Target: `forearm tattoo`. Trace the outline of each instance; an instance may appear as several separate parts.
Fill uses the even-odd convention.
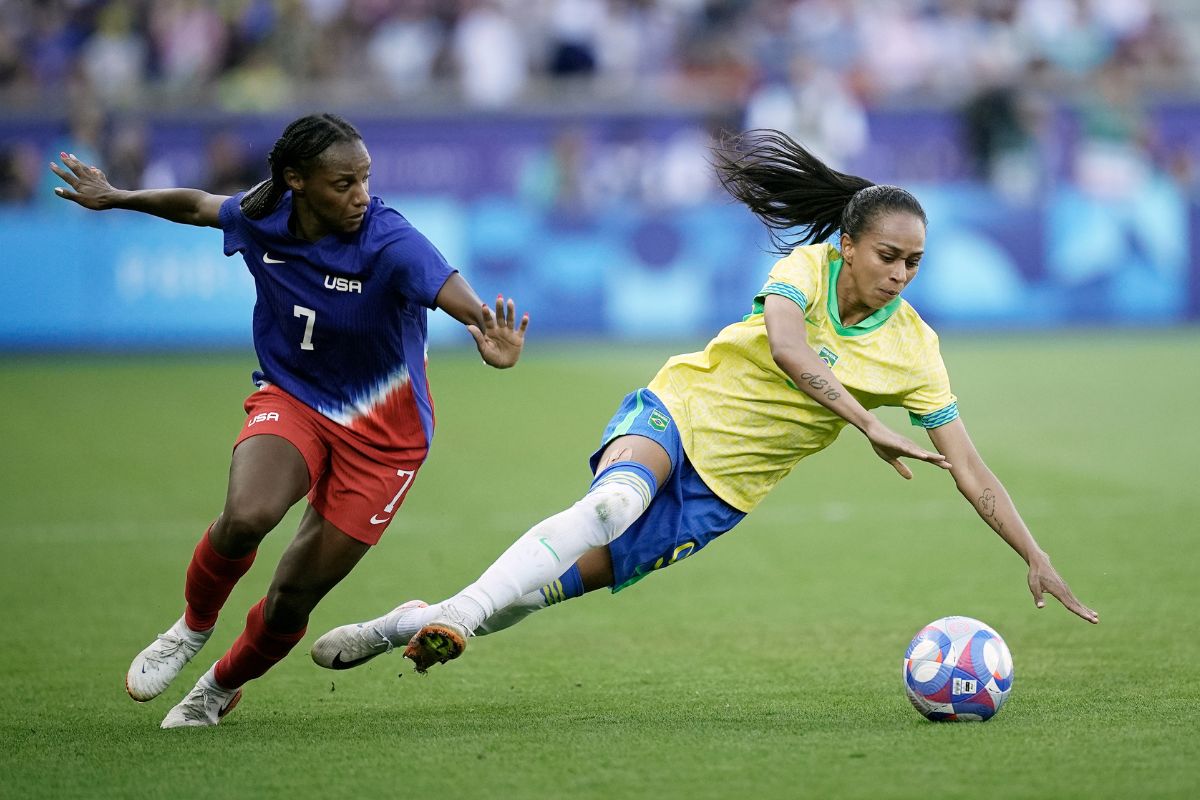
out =
[[[996,495],[991,488],[985,488],[978,500],[978,506],[980,515],[998,531],[1002,530],[1005,524],[996,517],[996,505],[997,499]]]
[[[816,390],[817,390],[827,399],[834,402],[840,398],[841,393],[834,389],[829,387],[829,381],[821,376],[814,373],[806,372],[801,374],[800,379]]]

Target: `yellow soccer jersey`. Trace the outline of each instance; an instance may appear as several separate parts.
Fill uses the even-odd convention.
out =
[[[959,416],[935,333],[901,297],[854,326],[846,327],[840,323],[835,286],[842,262],[837,248],[823,244],[799,247],[775,264],[763,289],[755,299],[752,313],[740,322],[725,327],[702,352],[671,357],[647,387],[664,401],[676,421],[686,454],[709,487],[727,503],[749,513],[800,460],[832,444],[846,422],[795,387],[771,356],[763,310],[766,295],[777,294],[795,301],[805,312],[809,344],[864,407],[901,406],[908,410],[913,423],[930,429],[952,421]]]

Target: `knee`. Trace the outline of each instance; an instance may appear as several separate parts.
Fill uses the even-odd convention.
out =
[[[643,485],[634,485],[615,482],[598,486],[586,496],[585,500],[590,500],[592,504],[592,512],[600,524],[606,527],[615,529],[617,535],[634,522],[647,509],[652,497],[650,487]]]
[[[575,504],[566,514],[573,518],[570,528],[582,532],[583,538],[590,547],[601,547],[610,543],[631,526],[647,507],[647,501],[644,494],[628,486],[617,484],[593,490]]]
[[[587,494],[580,502],[595,518],[597,523],[610,532],[614,538],[635,521],[649,506],[657,488],[655,479],[648,469],[639,464],[633,463],[626,466],[618,467],[601,474],[596,480]]]
[[[219,545],[224,544],[229,551],[252,550],[278,524],[286,510],[276,509],[261,503],[245,502],[229,503],[212,529],[212,535]]]

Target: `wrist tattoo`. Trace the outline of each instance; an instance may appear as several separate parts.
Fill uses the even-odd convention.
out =
[[[820,392],[824,397],[830,401],[836,401],[841,397],[841,393],[834,389],[829,387],[829,380],[814,373],[805,372],[800,375],[801,380]]]

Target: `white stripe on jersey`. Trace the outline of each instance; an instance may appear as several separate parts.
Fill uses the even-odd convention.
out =
[[[356,395],[350,403],[338,409],[325,408],[319,409],[321,414],[348,428],[356,420],[367,416],[395,390],[409,383],[409,372],[407,366],[401,366],[400,369],[390,375],[369,391]]]

